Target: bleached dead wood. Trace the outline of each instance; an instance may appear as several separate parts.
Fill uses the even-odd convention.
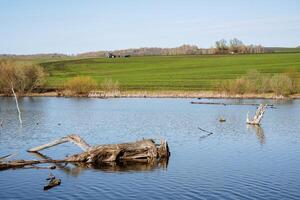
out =
[[[13,93],[15,99],[16,105],[18,112],[19,119],[21,126],[22,124],[21,113],[19,107],[17,96],[14,90],[13,83],[11,83],[11,89]]]
[[[71,142],[75,144],[84,150],[84,152],[77,154],[75,154],[60,160],[49,159],[37,160],[27,160],[29,161],[21,160],[11,161],[3,163],[0,163],[0,170],[12,168],[23,167],[27,165],[31,165],[45,163],[57,163],[76,162],[81,163],[92,164],[97,165],[97,164],[114,162],[119,163],[125,162],[138,163],[148,163],[161,160],[160,159],[168,158],[170,155],[168,144],[165,140],[161,140],[160,144],[156,144],[153,139],[146,139],[139,141],[130,143],[114,144],[91,146],[87,144],[84,140],[77,135],[70,135],[51,142],[28,150],[30,152],[37,152],[44,149],[48,148],[67,142]]]
[[[260,123],[266,110],[267,106],[267,105],[260,104],[256,111],[256,112],[253,118],[251,118],[253,119],[249,118],[249,113],[247,113],[247,117],[246,122],[247,124],[256,125],[260,125]]]

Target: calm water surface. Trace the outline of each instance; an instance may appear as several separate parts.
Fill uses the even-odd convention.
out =
[[[167,139],[170,147],[171,155],[168,163],[163,163],[157,166],[150,165],[132,166],[120,168],[105,167],[93,168],[85,168],[68,165],[51,171],[54,175],[62,180],[62,185],[47,191],[43,191],[43,186],[50,170],[44,169],[24,169],[0,171],[0,199],[145,199],[300,199],[300,101],[240,100],[209,100],[215,101],[259,103],[260,102],[276,104],[277,109],[267,109],[261,128],[249,126],[245,124],[247,112],[254,113],[257,107],[252,106],[234,106],[194,105],[190,104],[191,99],[121,99],[49,98],[23,98],[19,99],[24,123],[23,127],[19,127],[15,103],[12,98],[0,98],[0,120],[3,120],[3,126],[0,130],[0,156],[12,153],[17,153],[16,159],[37,159],[38,155],[29,154],[25,150],[71,133],[79,134],[90,144],[118,143],[138,140],[144,138]],[[53,158],[61,158],[81,150],[71,144],[64,144],[41,152]],[[207,137],[198,127],[215,133]],[[222,116],[228,120],[222,124],[217,120]]]

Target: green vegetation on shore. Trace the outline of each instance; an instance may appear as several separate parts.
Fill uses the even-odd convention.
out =
[[[157,56],[141,57],[119,58],[94,58],[66,60],[51,62],[42,62],[41,64],[46,70],[49,75],[46,84],[48,88],[62,88],[68,79],[78,76],[88,76],[96,80],[100,89],[102,81],[107,79],[111,79],[119,82],[120,90],[187,90],[191,91],[200,90],[215,90],[216,85],[225,80],[231,80],[236,79],[244,75],[250,70],[256,70],[261,73],[272,75],[278,73],[287,73],[291,70],[295,72],[295,79],[300,79],[299,73],[300,71],[300,53],[275,53],[271,54],[259,54],[233,55],[181,56]]]

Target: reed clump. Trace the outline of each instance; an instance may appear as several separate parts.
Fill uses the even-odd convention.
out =
[[[120,88],[119,82],[117,81],[115,81],[109,78],[110,79],[105,79],[101,84],[101,89],[105,92],[119,92]]]
[[[276,74],[278,75],[274,75],[270,80],[270,87],[271,87],[273,92],[277,95],[281,95],[286,96],[293,93],[296,89],[293,85],[293,80],[292,82],[291,78],[284,74]]]

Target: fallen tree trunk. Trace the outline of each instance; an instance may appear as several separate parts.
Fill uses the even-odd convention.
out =
[[[40,146],[33,148],[29,149],[28,152],[37,152],[42,150],[48,148],[67,142],[72,142],[81,148],[86,151],[81,153],[72,155],[64,159],[58,160],[51,159],[33,160],[18,160],[0,163],[0,171],[5,169],[23,167],[27,165],[32,165],[44,163],[59,163],[74,162],[78,162],[97,165],[103,163],[108,163],[113,162],[120,163],[124,162],[139,163],[148,163],[162,159],[168,158],[170,155],[168,144],[165,140],[161,140],[160,144],[156,144],[153,139],[146,139],[139,141],[131,143],[116,144],[100,145],[91,147],[81,138],[77,135],[69,135],[62,138]]]
[[[258,106],[261,104],[253,103],[231,103],[215,102],[198,102],[192,101],[191,104],[197,104],[212,105],[221,105],[225,106],[232,105],[239,105],[254,106]],[[275,108],[276,107],[272,104],[266,104],[266,106],[271,108]]]

